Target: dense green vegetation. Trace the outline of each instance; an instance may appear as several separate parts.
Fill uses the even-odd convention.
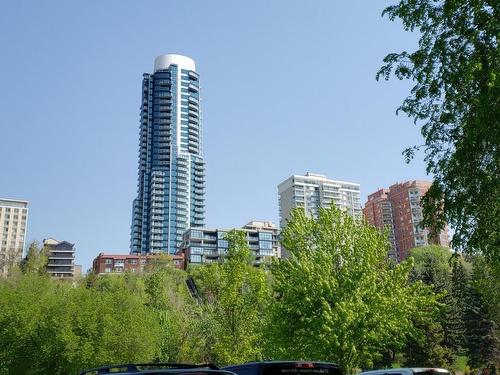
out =
[[[412,52],[389,53],[376,77],[387,79],[393,74],[398,78],[410,80],[413,86],[409,95],[398,109],[412,118],[421,128],[424,144],[406,149],[405,154],[409,161],[418,149],[424,150],[427,170],[434,178],[432,186],[424,198],[424,213],[426,224],[437,229],[447,224],[455,229],[453,240],[454,248],[473,254],[481,253],[492,267],[498,284],[500,284],[500,57],[500,2],[491,0],[400,0],[394,5],[388,7],[382,12],[392,20],[399,20],[406,31],[417,31],[419,36],[418,48]]]
[[[400,0],[382,11],[391,20],[399,20],[406,31],[417,31],[419,36],[418,46],[415,50],[388,54],[376,77],[388,80],[393,75],[400,79],[410,80],[413,86],[409,95],[397,110],[409,115],[420,128],[424,143],[404,150],[407,161],[411,160],[419,149],[424,151],[427,170],[434,178],[433,184],[423,199],[425,225],[437,230],[448,224],[454,228],[453,245],[455,249],[469,255],[473,265],[472,273],[457,257],[447,265],[448,256],[436,249],[414,251],[414,257],[417,265],[413,277],[431,285],[436,293],[441,293],[443,306],[436,320],[425,322],[415,319],[415,325],[427,334],[406,345],[406,363],[423,363],[427,357],[433,363],[450,363],[459,349],[466,352],[469,366],[478,367],[500,362],[498,335],[500,324],[500,41],[500,2],[488,0]]]
[[[45,254],[33,244],[25,262],[0,281],[0,374],[75,374],[79,369],[120,362],[142,361],[211,362],[222,365],[252,360],[278,358],[337,361],[348,374],[357,369],[391,365],[396,360],[401,364],[442,366],[450,368],[458,355],[467,357],[468,365],[475,368],[498,362],[499,346],[496,310],[490,301],[491,280],[488,275],[489,263],[478,257],[470,264],[439,246],[414,249],[411,259],[396,266],[386,260],[388,242],[377,230],[355,220],[334,208],[320,211],[318,220],[310,219],[298,210],[283,234],[283,242],[289,254],[288,258],[255,268],[243,232],[233,231],[228,234],[229,249],[220,263],[195,267],[187,272],[175,269],[169,261],[160,261],[142,274],[129,273],[103,276],[89,275],[76,284],[54,281],[44,275]],[[185,284],[188,277],[195,281],[198,293],[193,297]]]
[[[408,283],[412,262],[405,262],[394,266],[387,260],[387,241],[376,229],[365,226],[346,214],[334,209],[320,210],[318,219],[308,218],[302,210],[295,211],[292,220],[282,234],[282,243],[290,253],[289,259],[273,264],[271,270],[274,277],[273,287],[277,297],[271,309],[271,336],[273,357],[301,359],[313,358],[338,363],[348,373],[357,367],[370,368],[390,349],[400,349],[413,330],[412,318],[430,319],[433,310],[438,304],[436,296],[429,287],[420,282]]]

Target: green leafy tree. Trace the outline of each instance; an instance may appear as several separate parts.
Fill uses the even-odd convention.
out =
[[[455,339],[460,333],[460,328],[463,324],[462,315],[456,300],[451,293],[451,272],[450,261],[452,254],[448,248],[437,246],[416,247],[409,252],[414,261],[414,267],[411,274],[412,281],[420,281],[430,286],[439,297],[440,305],[432,319],[423,320],[418,317],[414,317],[414,323],[420,333],[409,339],[403,351],[405,358],[404,362],[405,366],[432,366],[449,367],[455,361],[454,353],[459,344]]]
[[[420,366],[427,367],[440,367],[449,368],[452,364],[454,360],[453,351],[448,347],[443,344],[445,335],[442,326],[437,318],[422,320],[418,318],[414,318],[414,326],[418,329],[419,334],[411,336],[403,349],[404,359],[403,363],[405,367],[416,367]]]
[[[140,361],[149,361],[154,358],[159,342],[161,331],[155,314],[144,304],[144,300],[139,293],[135,293],[127,280],[115,278],[106,287],[102,284],[95,288],[90,288],[85,284],[75,287],[67,283],[60,283],[36,273],[27,273],[19,277],[0,282],[0,375],[23,374],[30,375],[47,374],[64,375],[77,373],[81,369],[114,363]]]
[[[228,243],[227,253],[220,263],[208,264],[197,268],[192,272],[199,290],[202,301],[202,314],[197,326],[202,329],[197,337],[203,336],[200,341],[209,352],[202,354],[204,359],[220,364],[231,364],[260,359],[262,355],[262,349],[263,331],[268,303],[270,299],[270,287],[264,270],[253,266],[251,252],[248,246],[245,232],[232,230],[224,236]]]
[[[465,262],[460,255],[455,254],[450,260],[452,270],[451,277],[451,281],[449,289],[449,293],[452,300],[451,311],[445,323],[446,334],[444,344],[452,348],[456,353],[462,350],[464,346],[465,334],[465,317],[466,305],[467,287],[470,277],[469,272],[466,267],[471,265]]]
[[[415,249],[410,250],[410,255],[414,260],[414,267],[411,274],[411,278],[414,280],[420,280],[426,284],[431,285],[436,293],[440,293],[447,290],[449,288],[451,272],[449,262],[452,255],[451,251],[447,248],[433,245],[414,248]]]
[[[452,240],[455,246],[471,253],[482,252],[490,263],[496,265],[497,283],[500,282],[500,169],[500,2],[491,0],[402,0],[382,11],[392,20],[400,19],[406,31],[418,31],[420,36],[418,48],[413,52],[389,53],[384,60],[385,65],[378,71],[377,78],[389,79],[392,73],[400,79],[411,79],[413,84],[410,94],[398,109],[404,112],[422,126],[421,131],[426,143],[404,151],[408,160],[412,158],[416,149],[424,148],[428,173],[434,174],[434,182],[424,198],[424,221],[436,230],[448,223],[456,230]]]
[[[40,246],[38,242],[34,241],[29,245],[25,259],[21,263],[21,271],[25,274],[31,274],[46,275],[48,259],[47,254],[48,250]]]
[[[190,342],[190,337],[193,333],[191,327],[196,318],[195,313],[199,310],[190,296],[185,282],[187,274],[182,270],[175,269],[171,261],[167,264],[160,262],[160,267],[151,269],[150,272],[144,275],[147,304],[156,312],[161,329],[162,334],[160,344],[157,351],[157,360],[164,362],[175,362],[192,361],[188,358],[193,351],[189,344],[197,345],[194,343]]]
[[[0,253],[0,276],[9,276],[14,272],[18,265],[21,259],[22,254],[22,250],[20,250],[10,247],[8,247],[4,252]]]
[[[480,258],[475,262],[472,276],[472,280],[468,286],[466,294],[465,325],[466,329],[465,334],[464,345],[468,358],[468,365],[472,368],[480,368],[485,367],[491,364],[500,364],[500,341],[499,328],[496,323],[491,317],[490,305],[485,297],[485,292],[482,288],[484,285],[484,273],[487,272],[487,266]]]
[[[497,327],[500,327],[500,283],[496,273],[490,263],[485,260],[483,256],[475,256],[472,261],[473,265],[473,275],[472,282],[475,289],[480,292],[481,298],[483,302],[487,307],[488,314],[488,318],[494,321]]]
[[[289,258],[278,261],[272,265],[273,287],[276,298],[273,305],[269,328],[268,356],[276,358],[283,357],[300,360],[321,360],[337,362],[346,372],[352,373],[355,368],[371,367],[392,349],[401,349],[408,335],[415,334],[412,318],[416,316],[430,316],[436,305],[436,297],[430,288],[418,282],[409,285],[409,275],[412,268],[412,260],[395,265],[390,264],[387,258],[388,243],[384,235],[374,228],[366,225],[334,207],[326,209],[321,208],[317,219],[307,217],[302,209],[293,211],[291,219],[282,233],[282,244],[290,254]]]

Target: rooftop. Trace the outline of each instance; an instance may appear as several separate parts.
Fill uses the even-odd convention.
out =
[[[28,205],[29,201],[24,200],[20,200],[4,198],[0,198],[0,206],[6,206],[13,207],[11,206],[20,207],[25,207]]]
[[[196,71],[195,63],[194,60],[186,56],[178,54],[167,54],[156,57],[154,65],[154,72],[161,70],[166,69],[171,65],[177,65],[179,68],[194,71]]]

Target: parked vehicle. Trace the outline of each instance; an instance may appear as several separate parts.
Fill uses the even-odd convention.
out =
[[[391,369],[383,369],[367,371],[362,372],[358,375],[450,375],[450,372],[448,370],[440,368],[393,368]]]
[[[235,375],[235,374],[225,370],[221,370],[216,366],[212,364],[203,364],[199,365],[193,364],[152,363],[132,364],[120,364],[107,366],[85,370],[79,373],[82,375],[99,375],[104,374],[135,375]]]
[[[224,367],[223,369],[233,372],[238,375],[342,375],[342,373],[339,366],[333,363],[321,362],[286,361],[264,361],[262,362],[251,362],[243,364]]]

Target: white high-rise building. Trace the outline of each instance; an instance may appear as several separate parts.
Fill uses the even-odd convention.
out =
[[[361,217],[362,210],[360,203],[360,184],[342,181],[332,180],[323,175],[315,174],[309,172],[304,175],[293,175],[278,185],[280,217],[280,225],[282,229],[286,226],[286,222],[290,219],[291,211],[297,207],[303,207],[307,215],[317,217],[319,207],[328,207],[333,203],[339,208],[346,211],[351,215],[355,217]]]
[[[21,259],[25,245],[26,227],[28,211],[28,201],[5,199],[0,199],[0,275],[5,275],[8,271],[9,266]]]

